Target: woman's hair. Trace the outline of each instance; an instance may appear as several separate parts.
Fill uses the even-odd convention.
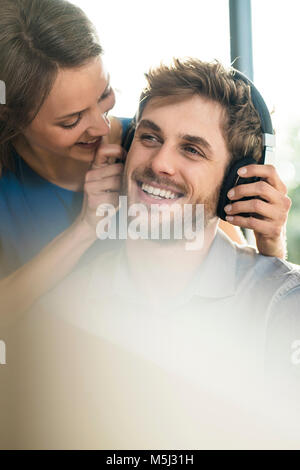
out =
[[[262,134],[260,118],[251,100],[250,88],[244,81],[235,79],[233,69],[226,70],[219,62],[203,62],[197,59],[190,58],[185,60],[175,59],[170,66],[162,65],[146,73],[147,85],[143,91],[140,100],[140,105],[137,119],[140,119],[144,108],[148,102],[154,98],[171,98],[180,100],[196,94],[219,103],[224,108],[224,116],[222,124],[223,135],[233,162],[245,156],[250,156],[258,161],[262,154]]]
[[[64,0],[0,0],[1,5],[0,20],[0,78],[6,85],[6,104],[0,104],[0,174],[3,167],[12,169],[12,139],[18,135],[34,119],[51,90],[57,75],[59,68],[67,68],[81,66],[103,53],[96,32],[92,24],[81,9]]]

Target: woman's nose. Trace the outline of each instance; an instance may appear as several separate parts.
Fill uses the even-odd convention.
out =
[[[106,113],[102,113],[98,111],[93,114],[88,130],[89,134],[92,135],[99,135],[103,136],[107,135],[110,131],[111,126],[109,118]]]

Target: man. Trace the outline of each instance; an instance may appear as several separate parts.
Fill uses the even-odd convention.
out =
[[[271,383],[279,387],[281,377],[292,377],[289,386],[298,386],[297,346],[300,335],[297,307],[300,299],[300,274],[298,269],[279,259],[263,257],[248,247],[238,247],[218,231],[217,205],[221,186],[231,160],[247,154],[258,160],[262,149],[260,123],[245,83],[236,80],[218,64],[208,64],[192,59],[185,62],[176,60],[171,67],[162,66],[148,75],[148,86],[143,94],[134,137],[126,162],[123,185],[129,208],[129,234],[121,249],[104,255],[78,270],[39,303],[30,316],[35,329],[34,342],[28,327],[20,333],[24,353],[38,344],[39,356],[44,358],[45,384],[51,370],[51,405],[48,412],[51,417],[65,415],[59,441],[69,443],[63,447],[162,448],[186,448],[246,446],[271,445],[294,446],[297,439],[290,431],[289,420],[280,420],[273,403],[268,410],[258,405],[269,389],[264,387],[264,368],[266,360]],[[195,249],[187,249],[188,237],[176,238],[174,229],[166,241],[161,234],[164,224],[163,214],[176,205],[176,210],[170,215],[172,223],[185,204],[193,207],[188,220],[192,233],[197,227],[197,206],[204,207],[203,226],[196,234],[202,243]],[[266,186],[258,182],[252,195],[246,185],[236,188],[233,200],[261,195]],[[137,225],[147,227],[153,221],[152,208],[163,206],[150,231],[157,237],[137,237]],[[256,211],[257,199],[237,202],[236,210]],[[136,224],[131,207],[145,208]],[[36,417],[38,408],[25,401],[24,408]],[[51,431],[41,426],[48,440],[56,434],[54,420]],[[57,411],[53,395],[67,405],[67,415],[62,406]],[[48,387],[44,384],[39,390],[39,398],[47,396]],[[22,356],[20,368],[25,371],[29,364]],[[256,433],[257,422],[262,430]],[[84,432],[79,429],[81,419]]]
[[[258,255],[253,249],[237,247],[217,231],[218,221],[216,214],[221,186],[232,161],[247,155],[259,161],[262,150],[261,124],[245,83],[237,80],[219,64],[208,64],[197,60],[177,61],[170,67],[162,66],[148,75],[148,86],[142,95],[134,138],[127,159],[124,178],[124,192],[128,197],[128,207],[142,203],[146,209],[146,222],[153,222],[151,207],[176,207],[204,205],[204,228],[202,248],[196,251],[187,249],[187,239],[169,239],[133,239],[129,236],[121,253],[121,261],[112,278],[114,297],[121,299],[122,308],[114,305],[111,311],[124,310],[127,303],[133,312],[135,302],[138,306],[136,314],[140,317],[141,304],[159,316],[167,315],[166,332],[170,326],[170,314],[177,329],[183,328],[183,323],[174,321],[175,312],[181,312],[188,336],[184,339],[192,345],[193,332],[195,344],[199,345],[201,336],[207,352],[216,356],[215,368],[220,374],[220,354],[225,361],[233,363],[248,375],[245,361],[257,373],[260,367],[263,371],[266,349],[268,353],[267,361],[273,363],[272,373],[284,370],[298,376],[300,371],[291,362],[293,346],[300,336],[297,304],[300,298],[300,274],[298,269],[283,261]],[[272,188],[262,181],[251,185],[236,186],[233,202],[247,196],[254,196],[253,199],[233,203],[230,211],[255,212],[267,203],[257,197],[272,198]],[[103,296],[101,285],[105,271],[101,262],[96,260],[88,297],[91,309],[97,310]],[[269,337],[276,337],[276,345],[269,346]],[[236,370],[231,366],[232,380],[235,385]],[[138,335],[136,323],[134,318],[131,330]],[[146,351],[144,340],[140,352]],[[261,165],[262,178],[266,169]],[[184,371],[187,358],[181,364]],[[279,340],[281,329],[284,340]],[[284,344],[284,350],[280,350],[279,344]],[[162,231],[162,210],[160,217]]]

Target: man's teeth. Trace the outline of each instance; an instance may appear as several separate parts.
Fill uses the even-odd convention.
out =
[[[157,196],[161,198],[170,199],[174,199],[178,197],[178,194],[176,194],[172,192],[169,190],[162,189],[155,187],[150,186],[150,185],[142,183],[142,190],[145,192],[154,196]]]

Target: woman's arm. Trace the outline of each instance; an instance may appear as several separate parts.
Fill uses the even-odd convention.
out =
[[[0,280],[0,315],[13,314],[19,314],[25,311],[40,297],[62,280],[75,266],[81,257],[97,238],[96,227],[100,219],[96,214],[97,207],[101,204],[111,204],[117,207],[119,203],[119,195],[123,163],[108,163],[111,158],[122,158],[123,152],[119,145],[105,144],[99,148],[91,169],[87,173],[85,178],[83,207],[79,216],[73,224],[65,231],[59,235],[36,256],[23,266],[6,278]]]
[[[77,221],[64,232],[58,236],[49,244],[35,257],[30,261],[6,278],[0,281],[1,314],[17,314],[25,311],[42,295],[51,289],[67,275],[74,267],[80,258],[85,252],[95,241],[96,235],[91,232],[90,227]]]

